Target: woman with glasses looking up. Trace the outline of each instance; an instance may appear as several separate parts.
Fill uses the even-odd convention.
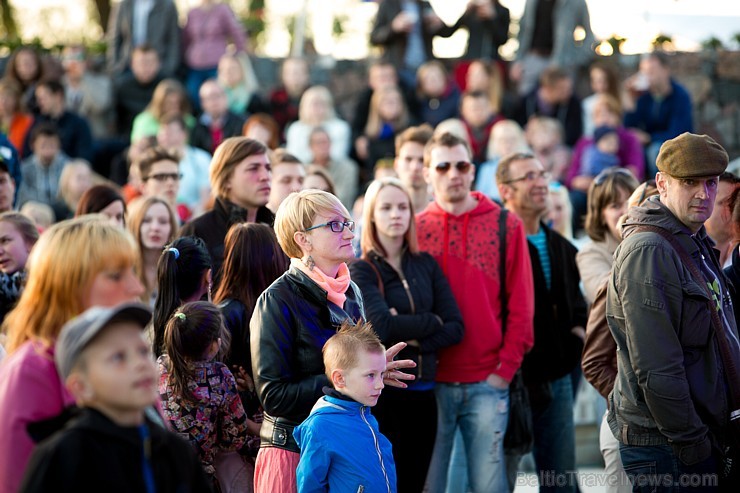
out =
[[[322,388],[330,385],[323,366],[322,347],[346,319],[356,322],[366,317],[360,289],[352,282],[346,262],[354,258],[353,243],[355,225],[346,209],[336,197],[326,192],[314,189],[291,193],[278,208],[274,227],[279,245],[290,259],[290,269],[265,290],[258,299],[250,322],[252,365],[256,390],[264,409],[264,419],[261,429],[261,445],[255,465],[255,492],[296,491],[296,469],[299,458],[299,449],[293,437],[293,428],[307,418],[313,406],[322,395]],[[396,370],[414,363],[390,360],[406,345],[402,343],[387,350],[388,362],[385,383],[405,387],[399,379],[413,379]]]
[[[371,183],[365,195],[361,244],[362,258],[350,266],[352,276],[362,290],[366,305],[367,318],[383,343],[389,345],[403,341],[409,344],[398,357],[411,359],[418,363],[413,373],[418,377],[407,390],[386,389],[372,412],[378,420],[381,431],[393,444],[393,454],[396,465],[399,491],[422,491],[434,447],[437,425],[437,407],[434,391],[437,350],[460,342],[463,334],[462,317],[443,271],[431,255],[418,249],[414,212],[410,196],[399,179],[387,177]]]

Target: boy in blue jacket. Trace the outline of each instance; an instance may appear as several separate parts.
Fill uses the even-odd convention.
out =
[[[323,357],[326,374],[332,383],[333,389],[325,388],[323,397],[319,399],[306,420],[294,429],[294,437],[301,450],[297,473],[298,493],[337,491],[372,493],[396,493],[396,473],[390,442],[379,431],[377,422],[370,412],[370,408],[376,404],[384,386],[383,377],[386,367],[385,349],[369,323],[353,324],[346,320],[340,330],[326,342],[323,348]]]

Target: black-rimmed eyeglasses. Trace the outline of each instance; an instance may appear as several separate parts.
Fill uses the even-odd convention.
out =
[[[331,231],[335,233],[339,233],[343,232],[345,227],[349,229],[353,233],[355,229],[355,221],[331,221],[329,222],[316,225],[310,227],[305,230],[306,232],[323,227],[329,226]]]

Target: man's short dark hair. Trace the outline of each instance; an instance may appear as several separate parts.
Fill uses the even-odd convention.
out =
[[[287,163],[294,164],[303,164],[301,160],[294,155],[290,153],[284,148],[279,148],[272,151],[272,155],[271,164],[273,167],[277,164],[283,164]]]
[[[53,79],[46,79],[41,81],[37,84],[37,88],[41,88],[41,87],[45,88],[53,94],[57,95],[61,95],[63,98],[65,93],[65,89],[63,85],[60,81]]]
[[[42,122],[33,127],[30,134],[29,138],[29,142],[32,147],[38,138],[42,136],[47,137],[54,137],[61,140],[60,133],[57,126],[53,123],[49,122]]]

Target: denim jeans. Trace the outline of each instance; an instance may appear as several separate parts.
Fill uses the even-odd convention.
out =
[[[470,490],[474,493],[504,492],[507,488],[503,447],[503,439],[508,421],[509,393],[508,389],[496,389],[484,381],[470,384],[454,384],[438,383],[435,388],[438,407],[438,425],[435,445],[427,479],[427,490],[431,493],[446,493],[448,483],[460,483],[460,478],[448,476],[448,468],[457,429],[461,433],[465,451]]]
[[[542,409],[533,408],[534,441],[533,454],[540,484],[539,492],[576,492],[577,479],[575,463],[575,430],[573,412],[573,402],[572,379],[570,374],[551,382],[552,400]],[[516,481],[516,468],[522,456],[507,456],[509,482]],[[509,490],[513,490],[512,483]]]
[[[631,479],[634,493],[667,493],[696,492],[718,492],[718,468],[716,459],[711,457],[704,461],[690,466],[682,463],[669,445],[657,446],[634,446],[620,444],[620,454],[626,474]]]

